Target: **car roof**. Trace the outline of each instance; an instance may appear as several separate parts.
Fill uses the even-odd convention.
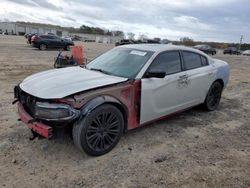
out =
[[[167,51],[178,50],[185,50],[190,51],[204,55],[207,55],[205,54],[199,50],[194,49],[190,47],[180,46],[169,44],[130,44],[128,45],[119,46],[119,48],[131,48],[139,50],[143,50],[157,52]]]

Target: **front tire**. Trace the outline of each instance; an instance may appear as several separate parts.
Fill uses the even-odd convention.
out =
[[[107,153],[113,149],[116,145],[120,139],[123,131],[124,125],[124,119],[122,114],[119,109],[112,105],[108,104],[105,104],[100,106],[95,109],[82,119],[77,122],[73,127],[73,139],[76,146],[90,155],[97,156]]]
[[[211,111],[213,111],[217,109],[219,105],[220,101],[223,88],[222,84],[219,82],[217,81],[213,83],[210,88],[207,94],[205,101],[204,100],[203,106],[204,106],[206,110]]]

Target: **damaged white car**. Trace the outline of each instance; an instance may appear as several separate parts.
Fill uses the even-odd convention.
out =
[[[138,128],[151,122],[190,108],[201,104],[208,110],[212,111],[218,107],[223,89],[226,87],[229,79],[229,67],[227,63],[220,60],[211,58],[202,52],[191,48],[170,45],[152,44],[136,44],[116,47],[100,56],[95,59],[86,66],[81,66],[50,70],[32,75],[28,77],[15,87],[15,95],[20,119],[25,122],[35,135],[40,135],[47,138],[51,138],[56,134],[58,129],[66,129],[72,134],[75,145],[82,150],[91,155],[101,155],[110,151],[118,142],[122,134],[128,130]]]

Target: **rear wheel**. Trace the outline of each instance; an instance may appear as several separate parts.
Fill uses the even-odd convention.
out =
[[[108,152],[113,149],[120,139],[123,131],[124,125],[124,119],[122,114],[119,109],[112,105],[108,104],[105,104],[95,109],[89,114],[81,120],[74,125],[73,130],[73,139],[76,146],[80,149],[86,152],[87,154],[97,156],[102,155]]]
[[[222,84],[219,82],[217,81],[213,83],[210,88],[207,95],[203,105],[204,105],[204,106],[208,111],[212,111],[217,109],[219,105],[220,101],[223,88]]]
[[[47,49],[47,45],[45,44],[40,44],[39,47],[40,50],[46,50]]]

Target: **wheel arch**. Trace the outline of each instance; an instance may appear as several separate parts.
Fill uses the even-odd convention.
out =
[[[48,44],[46,42],[43,42],[39,43],[39,49],[41,45],[45,45],[46,47],[47,48],[48,48]]]
[[[99,96],[94,98],[89,101],[84,105],[82,106],[81,110],[81,114],[79,118],[81,119],[88,115],[92,111],[98,107],[104,104],[109,104],[113,105],[122,113],[124,120],[124,128],[123,133],[126,129],[127,131],[128,117],[128,109],[125,104],[124,104],[119,100],[112,96],[105,95],[103,96]]]
[[[225,84],[223,80],[223,79],[219,78],[220,79],[216,79],[211,85],[216,82],[218,82],[222,85],[223,89]]]
[[[222,86],[223,90],[225,85],[225,84],[222,78],[218,78],[214,80],[209,87],[206,92],[206,97],[205,95],[204,101],[206,100],[208,93],[211,87],[215,82],[219,82]],[[204,103],[205,102],[203,102],[203,103]]]

